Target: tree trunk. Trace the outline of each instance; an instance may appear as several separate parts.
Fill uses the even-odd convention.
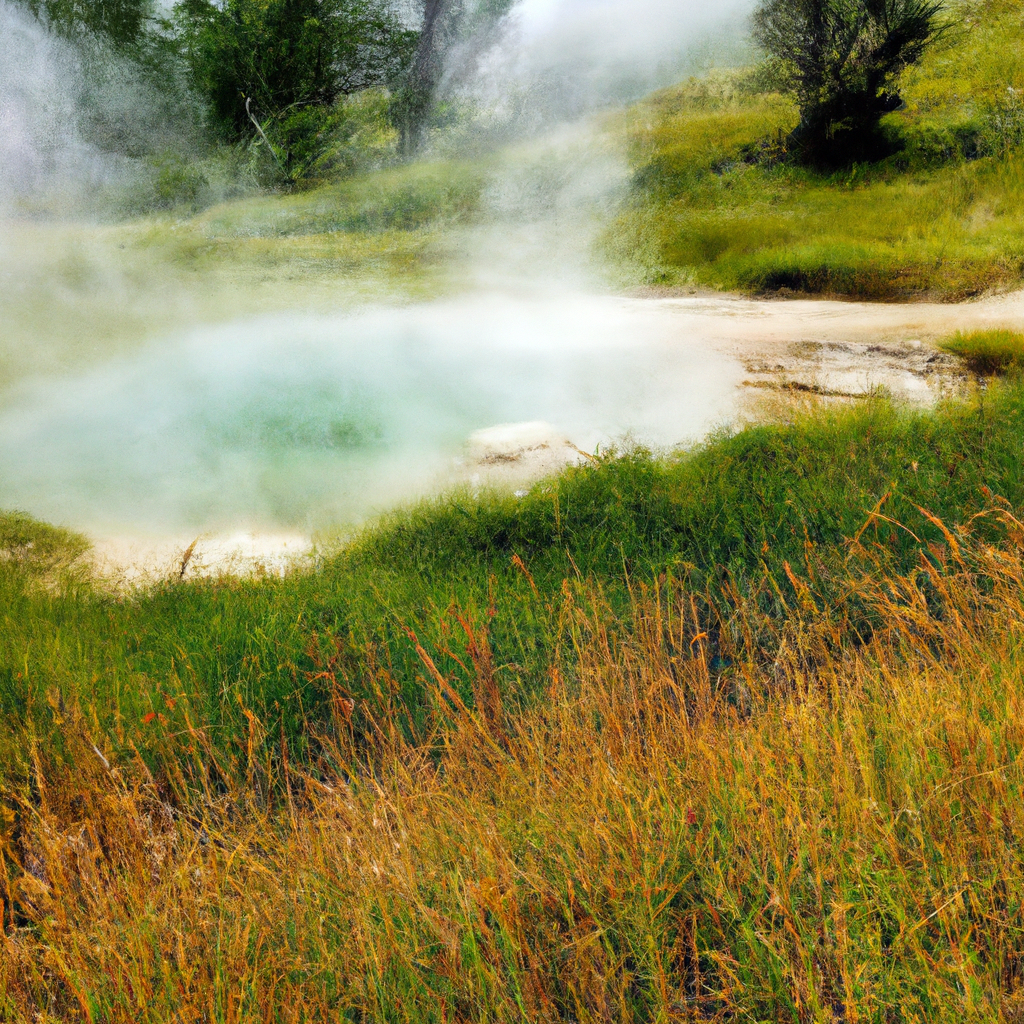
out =
[[[421,142],[425,119],[427,115],[443,69],[444,33],[458,0],[424,0],[424,17],[420,38],[408,79],[402,128],[403,146],[407,153],[414,151]]]

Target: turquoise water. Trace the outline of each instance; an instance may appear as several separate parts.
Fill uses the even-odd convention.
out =
[[[663,446],[696,436],[727,415],[740,367],[705,344],[681,338],[670,317],[643,302],[561,293],[554,295],[479,295],[449,302],[334,316],[275,316],[158,339],[130,357],[107,361],[75,375],[29,379],[8,395],[0,416],[0,480],[5,506],[21,508],[46,519],[104,531],[290,527],[307,529],[356,521],[394,503],[466,478],[460,464],[471,432],[496,424],[543,420],[587,450],[630,436]]]

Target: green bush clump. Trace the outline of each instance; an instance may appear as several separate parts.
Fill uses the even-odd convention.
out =
[[[1024,333],[1003,329],[967,332],[958,332],[950,338],[940,343],[943,349],[962,358],[971,372],[983,376],[1001,375],[1020,368],[1024,363]]]
[[[233,0],[222,6],[201,0],[182,0],[175,9],[177,36],[196,89],[209,98],[212,116],[219,130],[229,139],[253,138],[253,130],[266,134],[267,123],[277,123],[312,107],[331,107],[338,98],[386,84],[401,74],[415,44],[416,33],[405,28],[393,10],[380,0],[327,1],[322,3],[311,0]],[[309,123],[300,117],[293,125],[295,146],[319,130],[318,116]],[[287,170],[296,154],[285,149],[276,154]]]
[[[886,154],[888,140],[879,125],[886,114],[901,107],[900,76],[917,62],[943,31],[943,0],[847,0],[841,4],[825,0],[760,0],[753,15],[753,36],[773,66],[779,86],[798,101],[801,119],[787,141],[792,153],[808,164],[831,167],[848,165],[854,161]]]
[[[161,208],[183,208],[194,211],[208,204],[213,194],[210,182],[197,162],[183,160],[174,153],[152,160],[152,171],[153,177],[151,194],[146,197],[146,206]]]

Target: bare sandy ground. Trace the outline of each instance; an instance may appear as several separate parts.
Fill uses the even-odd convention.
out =
[[[755,300],[721,296],[632,298],[623,301],[649,311],[653,305],[672,319],[679,345],[706,345],[738,361],[745,372],[736,396],[737,414],[758,393],[809,394],[828,400],[853,401],[882,387],[899,399],[926,405],[963,382],[958,362],[937,349],[934,341],[957,330],[1024,327],[1024,290],[960,304],[920,303],[898,305],[824,300]],[[298,533],[232,533],[191,537],[153,538],[94,537],[93,557],[98,575],[116,585],[131,586],[176,577],[276,574],[310,563],[314,552],[312,538]],[[447,482],[479,486],[527,487],[531,481],[589,457],[548,423],[498,424],[468,437],[465,454]]]
[[[1005,327],[1019,330],[1024,324],[1024,294],[1023,290],[961,303],[875,303],[829,300],[793,299],[748,299],[730,296],[656,297],[645,300],[679,312],[681,326],[686,325],[694,334],[718,338],[741,346],[748,345],[759,347],[825,338],[832,341],[897,341],[909,338],[932,340],[954,331]]]
[[[164,580],[228,575],[241,576],[279,575],[310,560],[313,550],[312,538],[296,532],[256,532],[241,531],[229,534],[203,534],[192,537],[103,536],[93,537],[90,555],[98,579],[118,588],[144,585]]]
[[[921,403],[931,402],[961,380],[959,363],[936,348],[934,342],[959,330],[1024,329],[1024,291],[958,304],[927,303],[887,304],[821,300],[754,300],[731,297],[660,298],[649,300],[675,315],[681,338],[702,339],[741,362],[746,372],[743,387],[769,391],[807,392],[828,398],[857,398],[882,386],[898,398]]]

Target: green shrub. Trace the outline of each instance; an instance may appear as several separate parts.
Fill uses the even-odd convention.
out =
[[[183,160],[175,154],[170,154],[153,161],[154,178],[151,205],[162,208],[184,207],[195,211],[206,205],[212,199],[212,190],[209,182],[201,167],[191,160]]]
[[[127,48],[136,44],[149,27],[154,17],[157,5],[150,0],[104,0],[98,3],[87,0],[17,0],[41,20],[61,33],[70,36],[79,35],[83,32],[101,34],[109,39],[116,45]]]
[[[753,17],[753,35],[773,63],[780,86],[798,100],[801,120],[788,139],[792,152],[808,163],[824,166],[840,166],[859,159],[874,158],[887,147],[885,133],[878,130],[883,117],[903,104],[898,90],[901,73],[920,60],[927,46],[941,33],[941,0],[760,0]]]
[[[780,291],[841,294],[888,301],[929,294],[954,300],[1020,281],[1024,270],[1024,114],[1018,97],[1024,93],[1024,30],[1019,5],[1006,0],[984,0],[957,8],[964,16],[899,78],[904,107],[884,117],[878,129],[901,146],[887,158],[825,173],[786,161],[800,112],[794,101],[771,91],[772,77],[747,70],[717,73],[653,94],[630,110],[627,127],[634,177],[630,198],[605,237],[606,251],[619,261],[625,281],[647,284],[692,284],[757,293]]]
[[[287,111],[280,117],[270,119],[264,126],[267,137],[285,166],[288,177],[295,182],[377,168],[397,156],[398,132],[390,120],[391,97],[385,89],[369,89],[350,96],[343,96],[330,106],[307,106]]]
[[[183,0],[176,6],[177,34],[196,90],[208,99],[214,125],[228,142],[247,140],[266,147],[284,179],[294,181],[323,169],[323,162],[330,163],[338,134],[350,113],[338,99],[394,82],[404,73],[418,34],[406,28],[386,0],[230,0],[222,6],[205,0]]]

